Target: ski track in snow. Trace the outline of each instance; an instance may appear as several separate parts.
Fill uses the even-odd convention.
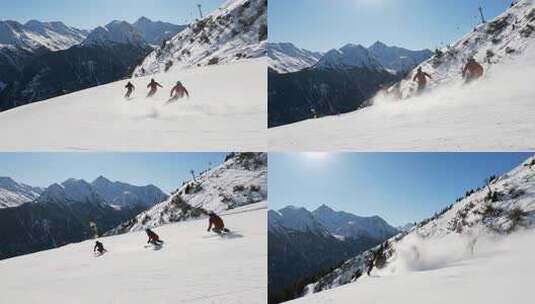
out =
[[[0,150],[9,151],[112,151],[265,151],[267,85],[266,80],[266,62],[263,58],[231,64],[178,71],[131,79],[137,89],[130,100],[124,100],[126,80],[92,88],[44,101],[23,106],[0,113],[0,129],[9,131],[0,133]],[[167,103],[170,90],[179,79],[190,92],[191,98]],[[163,85],[154,97],[146,98],[147,90],[146,86],[152,77]]]
[[[356,282],[299,299],[288,303],[325,304],[329,303],[345,304],[354,303],[358,298],[358,303],[366,304],[371,303],[408,303],[423,304],[433,303],[438,304],[461,303],[485,304],[524,303],[531,298],[532,278],[535,271],[535,260],[532,255],[535,248],[535,239],[533,230],[522,232],[497,241],[488,241],[484,244],[476,246],[476,254],[466,259],[452,261],[429,269],[415,270],[390,274],[373,272],[369,278],[366,274]],[[454,247],[457,245],[449,243]]]
[[[515,57],[504,64],[493,66],[480,81],[469,85],[464,85],[458,82],[435,89],[420,96],[401,101],[393,101],[381,96],[376,96],[373,106],[347,114],[305,121],[285,126],[269,129],[268,136],[270,150],[278,151],[329,151],[333,150],[386,151],[518,151],[535,150],[535,87],[532,82],[535,71],[535,47],[525,51],[525,56]]]
[[[222,217],[231,230],[236,231],[234,237],[212,237],[206,230],[208,224],[206,219],[167,225],[154,229],[166,243],[160,250],[144,248],[147,238],[144,232],[136,232],[100,239],[109,252],[99,257],[93,257],[92,252],[94,241],[90,240],[60,248],[0,261],[0,303],[81,303],[192,303],[197,304],[220,303],[267,303],[267,266],[266,201],[223,213]]]

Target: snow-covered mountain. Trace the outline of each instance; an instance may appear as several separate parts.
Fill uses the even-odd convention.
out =
[[[43,190],[38,187],[34,187],[21,183],[16,182],[12,178],[8,177],[0,177],[0,208],[6,208],[17,207],[25,203],[31,202],[35,200],[40,194]]]
[[[316,69],[345,69],[358,67],[359,68],[363,68],[363,67],[375,70],[379,70],[384,69],[383,65],[378,60],[368,49],[361,45],[352,44],[348,44],[338,49],[333,49],[325,53],[317,63],[312,67]]]
[[[422,62],[430,58],[434,54],[429,50],[421,50],[415,51],[393,46],[389,46],[379,41],[377,41],[367,49],[385,68],[398,72],[407,72]]]
[[[44,190],[14,183],[8,178],[0,178],[0,202],[4,200],[5,189],[18,190],[16,198],[20,200],[33,198],[31,204],[20,204],[11,208],[0,208],[0,259],[16,256],[57,247],[65,244],[82,241],[101,234],[134,217],[147,208],[167,198],[161,190],[151,185],[142,187],[116,182],[111,182],[103,177],[99,177],[92,184],[83,180],[71,178],[61,183],[52,184]]]
[[[168,195],[154,185],[140,186],[136,186],[116,181],[112,181],[102,176],[100,176],[92,182],[91,185],[100,196],[109,204],[117,208],[131,207],[136,205],[140,205],[146,208],[150,207],[167,199]]]
[[[339,49],[333,49],[324,54],[320,52],[314,52],[296,47],[291,43],[268,43],[267,48],[270,68],[279,73],[285,73],[296,72],[313,66],[316,68],[345,69],[357,67],[384,68],[396,73],[405,72],[410,70],[422,62],[431,57],[433,53],[429,50],[414,51],[394,46],[388,46],[378,41],[368,48],[361,45],[349,44]]]
[[[363,217],[341,211],[336,211],[326,205],[322,205],[312,212],[314,218],[327,228],[331,234],[350,239],[358,239],[364,237],[379,240],[386,239],[398,233],[398,230],[390,225],[383,219],[379,216]]]
[[[389,225],[382,221],[370,220],[373,218],[363,218],[347,213],[336,212],[324,205],[312,212],[304,208],[289,206],[276,211],[272,210],[268,212],[268,261],[269,269],[268,294],[270,303],[278,303],[289,300],[299,296],[306,284],[312,282],[312,278],[319,277],[349,258],[373,247],[387,239],[393,234],[384,234],[384,225]],[[358,225],[352,225],[351,221],[358,221]],[[364,227],[360,231],[355,227]],[[352,230],[346,227],[352,226]]]
[[[165,224],[188,220],[206,216],[208,211],[219,212],[267,200],[267,153],[230,153],[222,164],[200,174],[175,191],[168,199],[141,213],[137,216],[114,229],[108,234],[115,234],[143,230],[149,227],[155,227]]]
[[[161,44],[164,41],[173,37],[178,33],[188,27],[183,25],[178,25],[166,22],[158,21],[153,21],[148,18],[144,17],[140,17],[136,22],[132,24],[135,29],[139,32],[146,42],[152,45],[157,46]]]
[[[520,0],[494,19],[486,23],[480,24],[459,40],[444,48],[437,50],[433,56],[419,65],[422,69],[433,77],[428,86],[432,89],[449,84],[461,82],[461,72],[468,59],[472,57],[483,66],[487,74],[494,69],[497,65],[506,64],[528,51],[529,47],[535,45],[535,0]],[[412,79],[416,69],[400,84],[401,93],[404,98],[414,96],[415,85]]]
[[[473,256],[485,255],[485,251],[491,250],[497,254],[496,249],[500,242],[524,233],[530,234],[532,239],[535,223],[535,202],[532,198],[535,194],[535,157],[531,157],[518,167],[499,177],[493,176],[488,179],[488,183],[480,188],[468,191],[454,203],[438,212],[432,217],[421,222],[412,230],[395,236],[386,242],[347,261],[343,265],[307,287],[309,294],[333,288],[350,283],[366,282],[368,272],[378,280],[388,281],[391,275],[402,276],[425,270],[441,271],[455,264],[460,267]],[[519,270],[513,269],[510,273],[514,273]],[[513,276],[505,279],[512,280]],[[384,292],[389,293],[385,288]]]
[[[265,42],[267,38],[267,0],[227,0],[221,7],[203,19],[190,24],[188,28],[184,30],[147,56],[141,65],[136,68],[134,75],[141,76],[163,72],[172,69],[232,62],[248,58],[265,57]]]
[[[329,235],[329,233],[325,227],[317,220],[311,212],[301,207],[301,208],[293,206],[288,206],[277,211],[270,210],[268,214],[268,230],[274,232],[279,232],[282,230],[287,230],[305,232],[309,232],[318,235]]]
[[[82,45],[107,45],[111,43],[124,44],[142,45],[146,43],[140,31],[131,24],[125,21],[118,21],[116,20],[111,22],[104,26],[97,27],[88,34],[87,38],[83,41]]]
[[[0,150],[9,151],[71,151],[75,150],[106,151],[265,151],[267,81],[265,59],[255,59],[233,64],[172,71],[161,75],[131,79],[137,89],[130,100],[124,99],[126,81],[119,81],[20,107],[0,113],[0,128],[10,132],[0,132]],[[179,78],[190,93],[191,98],[169,103],[169,92]],[[146,87],[152,77],[164,86],[151,98],[146,98],[147,91]]]
[[[291,43],[268,43],[266,47],[267,48],[268,64],[269,67],[279,73],[287,73],[296,72],[312,66],[318,62],[323,55],[321,52],[315,52],[300,48]]]
[[[38,203],[79,203],[98,204],[102,204],[105,202],[104,198],[97,193],[90,183],[89,183],[84,180],[71,178],[61,183],[55,183],[47,187],[41,194],[38,199]]]
[[[16,21],[9,21],[0,21],[0,50],[3,48],[19,48],[28,51],[33,51],[43,47],[52,51],[64,50],[81,43],[85,39],[88,34],[88,30],[83,30],[67,26],[61,22],[42,22],[35,20],[31,20],[23,24]]]
[[[155,230],[166,243],[160,250],[145,247],[147,239],[144,231],[99,239],[108,251],[104,256],[94,257],[92,253],[95,240],[89,240],[37,253],[0,261],[0,302],[26,304],[78,303],[82,304],[97,303],[137,304],[158,302],[202,304],[213,303],[266,304],[267,263],[266,201],[225,212],[221,216],[230,229],[236,232],[224,238],[206,232],[207,223],[205,219],[174,224],[161,227]]]
[[[152,206],[165,200],[168,196],[157,187],[153,185],[141,186],[135,186],[130,184],[119,182],[113,182],[102,176],[100,176],[91,183],[84,180],[71,178],[61,183],[55,183],[44,189],[36,202],[49,203],[70,203],[74,202],[79,203],[105,204],[118,209],[138,207],[147,208]]]
[[[341,211],[336,211],[327,205],[323,205],[311,212],[302,207],[288,206],[277,211],[269,210],[268,217],[269,230],[276,231],[282,229],[306,232],[311,232],[320,235],[324,235],[329,234],[338,238],[358,240],[360,238],[366,238],[380,240],[386,239],[400,232],[378,216],[364,217]]]

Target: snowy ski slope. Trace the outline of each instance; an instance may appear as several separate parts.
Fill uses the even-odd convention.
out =
[[[19,151],[81,150],[118,151],[177,151],[265,151],[267,85],[266,80],[266,60],[261,58],[232,64],[191,69],[184,71],[174,70],[167,73],[132,79],[137,89],[131,100],[124,100],[126,80],[92,88],[37,103],[23,106],[0,113],[0,150]],[[190,92],[191,98],[167,104],[170,90],[179,79]],[[146,86],[152,77],[165,86],[152,98],[146,98],[147,90]]]
[[[453,262],[438,268],[386,276],[381,276],[374,274],[370,277],[365,276],[356,283],[350,284],[306,297],[287,303],[328,304],[334,303],[341,304],[352,304],[357,302],[362,304],[381,303],[445,304],[456,303],[489,304],[516,303],[530,303],[533,296],[532,291],[533,274],[535,270],[535,260],[532,255],[535,248],[535,239],[534,230],[513,236],[508,239],[494,243],[469,259]]]
[[[405,151],[522,151],[535,149],[535,111],[533,77],[535,69],[535,0],[521,0],[493,20],[478,26],[449,47],[442,50],[443,56],[435,56],[419,65],[432,76],[426,93],[414,97],[416,83],[410,79],[403,80],[399,85],[402,100],[380,94],[373,99],[373,106],[347,114],[305,121],[294,124],[271,129],[269,133],[269,145],[272,150],[298,150],[303,151],[322,150]],[[467,59],[472,56],[484,65],[485,71],[484,77],[471,85],[464,85],[460,72]],[[395,87],[391,87],[390,92],[395,92]]]
[[[347,114],[309,120],[289,125],[273,128],[268,131],[269,145],[271,150],[329,151],[334,150],[385,151],[522,151],[535,149],[535,86],[533,86],[533,76],[535,72],[535,45],[532,45],[523,55],[505,60],[488,71],[484,78],[470,85],[464,85],[458,82],[444,85],[420,96],[400,101],[396,101],[383,96],[376,97],[373,106]]]
[[[434,216],[419,223],[409,231],[395,236],[385,243],[350,259],[305,289],[306,303],[348,303],[349,297],[359,297],[361,303],[390,303],[397,295],[402,302],[421,303],[503,303],[507,300],[523,304],[529,297],[525,288],[535,269],[535,264],[531,256],[534,247],[535,207],[534,195],[535,187],[535,157],[531,157],[506,174],[491,178],[487,185],[468,191],[453,204],[438,212]],[[382,267],[377,265],[377,258],[369,276],[369,260],[382,255],[385,262]],[[501,294],[487,294],[486,289],[496,291]],[[455,299],[449,296],[455,292]]]
[[[227,226],[236,233],[226,238],[207,232],[207,220],[185,222],[160,227],[155,230],[166,242],[162,249],[145,248],[146,236],[144,232],[130,233],[101,239],[109,253],[95,258],[92,253],[93,241],[87,241],[29,255],[0,261],[0,303],[38,303],[45,304],[68,303],[126,303],[130,304],[165,303],[192,303],[197,304],[220,303],[267,303],[267,232],[266,201],[230,211],[222,216]]]

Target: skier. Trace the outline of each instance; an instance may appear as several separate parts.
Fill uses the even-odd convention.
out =
[[[153,79],[151,79],[151,81],[147,86],[147,88],[150,88],[150,90],[147,96],[148,97],[150,97],[154,95],[157,91],[158,86],[159,87],[162,88],[164,87]]]
[[[150,229],[148,228],[145,230],[149,239],[148,239],[147,243],[152,244],[157,246],[161,246],[163,243],[163,241],[159,239],[159,236],[154,232]]]
[[[209,218],[209,226],[207,230],[208,232],[212,231],[218,234],[222,234],[220,233],[225,232],[227,233],[231,231],[230,230],[224,227],[224,223],[222,219],[212,211],[208,212]],[[214,226],[213,230],[212,226]]]
[[[185,87],[184,87],[180,81],[177,81],[176,85],[173,87],[170,93],[170,97],[169,101],[173,101],[184,97],[185,94],[189,99],[189,93]]]
[[[126,95],[125,93],[125,98],[130,98],[130,97],[132,93],[135,89],[135,87],[130,81],[126,84],[125,88],[127,89]]]
[[[463,78],[465,78],[465,83],[469,83],[480,78],[483,74],[484,70],[481,64],[480,64],[472,57],[471,56],[463,69],[462,74]]]
[[[104,254],[104,253],[108,251],[104,248],[104,247],[102,243],[98,241],[96,241],[95,244],[94,248],[94,252],[99,254],[100,255]]]
[[[424,72],[423,72],[421,67],[419,67],[417,71],[417,72],[413,78],[413,81],[416,81],[418,85],[418,87],[417,92],[420,93],[424,91],[426,87],[427,83],[427,81],[426,77],[430,79],[432,79],[432,78],[428,73]]]

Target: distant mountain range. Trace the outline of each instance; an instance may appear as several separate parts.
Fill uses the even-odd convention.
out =
[[[154,185],[136,186],[119,182],[113,182],[103,177],[99,177],[91,183],[78,179],[69,179],[61,183],[55,183],[44,189],[33,187],[19,183],[8,177],[1,177],[0,182],[0,259],[56,247],[65,244],[84,240],[106,231],[135,216],[144,210],[158,203],[167,199],[168,195]],[[98,231],[92,231],[90,223],[95,223]]]
[[[300,48],[291,43],[268,43],[267,46],[268,64],[270,68],[279,73],[287,73],[296,72],[311,67],[319,61],[324,54],[320,52],[315,52]]]
[[[67,26],[60,22],[41,22],[33,20],[23,24],[13,21],[0,21],[0,110],[6,110],[21,105],[57,96],[128,77],[133,71],[136,65],[150,53],[154,46],[158,46],[164,41],[174,36],[187,27],[158,21],[154,22],[142,16],[133,24],[123,21],[113,21],[104,26],[98,27],[91,31],[82,30]]]
[[[31,202],[38,198],[41,193],[42,193],[43,189],[16,182],[12,178],[8,177],[0,177],[0,208],[6,208],[17,207],[25,203]]]
[[[366,250],[397,234],[399,231],[378,216],[362,217],[340,211],[336,211],[326,205],[323,205],[311,212],[303,208],[289,206],[277,211],[270,210],[268,214],[268,285],[269,303],[278,303],[298,297],[306,285],[312,278],[322,275],[348,258]]]
[[[333,49],[323,54],[301,49],[289,43],[272,43],[268,45],[269,68],[268,79],[268,127],[275,127],[307,119],[350,112],[365,106],[367,101],[376,94],[379,90],[399,81],[415,66],[432,56],[432,52],[428,50],[415,51],[387,45],[377,42],[368,48],[361,45],[348,44],[339,49]]]
[[[430,50],[424,50],[414,51],[394,46],[389,46],[379,41],[367,48],[357,44],[348,44],[338,49],[332,49],[325,53],[312,51],[300,48],[291,43],[269,43],[267,46],[269,62],[269,67],[274,71],[281,73],[286,73],[297,72],[308,68],[317,69],[350,69],[356,67],[364,67],[380,69],[386,69],[396,73],[403,73],[409,71],[420,63],[430,58],[433,54]]]

